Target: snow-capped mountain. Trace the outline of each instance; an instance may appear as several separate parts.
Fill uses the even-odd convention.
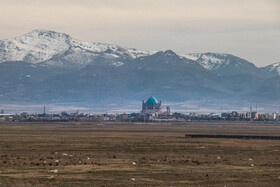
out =
[[[263,72],[270,75],[270,77],[277,76],[279,76],[280,74],[280,62],[276,63],[274,63],[265,67],[261,68]]]
[[[258,68],[253,64],[243,59],[229,54],[217,53],[177,54],[171,50],[163,51],[147,51],[121,47],[117,45],[80,41],[72,38],[66,34],[43,30],[35,30],[20,37],[0,41],[0,101],[24,102],[71,102],[76,101],[109,103],[117,101],[121,103],[143,99],[145,96],[155,95],[164,100],[176,101],[197,100],[202,100],[206,99],[213,103],[217,103],[222,99],[226,101],[240,102],[252,100],[271,100],[271,96],[280,95],[280,90],[277,86],[279,82],[280,62],[263,68]],[[266,95],[261,91],[266,88]]]
[[[4,40],[0,41],[0,51],[1,49],[0,58],[0,62],[13,61],[24,61],[28,62],[35,63],[41,62],[50,59],[54,55],[62,52],[68,50],[69,46],[70,37],[65,34],[55,32],[40,30],[35,30],[22,36],[11,39]]]
[[[138,50],[130,48],[123,48],[117,45],[105,44],[101,43],[87,42],[80,41],[72,38],[69,35],[52,31],[44,30],[34,30],[29,33],[12,39],[8,39],[0,41],[0,63],[10,61],[21,61],[33,63],[35,64],[43,62],[55,66],[68,65],[64,63],[86,65],[92,61],[92,59],[101,55],[108,59],[114,59],[122,57],[131,58],[135,58],[150,55],[156,52],[150,51]]]
[[[117,45],[81,41],[72,38],[66,34],[53,31],[37,29],[18,37],[12,39],[8,39],[0,41],[0,63],[11,61],[22,61],[35,64],[49,65],[51,66],[69,68],[71,69],[82,68],[98,59],[102,58],[106,63],[116,67],[122,66],[126,61],[142,57],[149,56],[156,53],[158,51],[147,51],[121,47]],[[258,69],[252,63],[240,58],[229,54],[221,53],[198,53],[182,54],[178,55],[171,51],[165,54],[174,55],[178,57],[190,59],[197,62],[203,67],[220,75],[231,75],[243,73],[258,74]],[[278,70],[269,70],[278,65],[276,64],[266,67],[266,70],[274,73]]]
[[[181,55],[189,59],[191,59],[195,61],[197,61],[206,69],[210,70],[214,70],[218,68],[224,63],[229,64],[229,63],[226,59],[226,58],[228,54],[220,53],[187,53],[189,54]]]
[[[196,61],[202,66],[206,69],[213,71],[221,75],[227,75],[240,74],[247,73],[254,74],[258,74],[258,68],[253,64],[245,60],[235,56],[229,54],[221,53],[211,53],[207,52],[209,53],[191,53],[183,55],[181,55],[185,57],[193,60]]]

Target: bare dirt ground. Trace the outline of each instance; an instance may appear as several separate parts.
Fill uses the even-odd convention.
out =
[[[185,138],[184,134],[229,134],[260,135],[280,135],[280,124],[228,122],[198,122],[149,124],[131,123],[79,123],[70,122],[66,123],[0,123],[0,186],[228,186],[280,186],[280,140],[238,139],[192,138]]]

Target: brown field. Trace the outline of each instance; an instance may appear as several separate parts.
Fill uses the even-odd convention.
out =
[[[228,186],[280,186],[280,140],[240,139],[187,138],[183,137],[186,133],[211,134],[270,135],[280,135],[280,124],[228,122],[198,122],[147,124],[133,123],[69,123],[0,123],[0,186]]]

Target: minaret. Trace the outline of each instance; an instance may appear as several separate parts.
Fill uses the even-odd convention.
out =
[[[166,109],[167,111],[167,115],[169,116],[171,112],[170,111],[170,107],[168,105]]]

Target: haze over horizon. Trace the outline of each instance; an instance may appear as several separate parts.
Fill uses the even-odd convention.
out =
[[[0,2],[0,19],[1,23],[0,28],[0,40],[17,37],[36,29],[46,29],[66,33],[76,39],[87,41],[116,44],[126,47],[130,47],[147,50],[165,50],[170,49],[180,54],[187,53],[215,52],[232,54],[240,57],[252,62],[257,66],[263,66],[280,61],[280,2],[275,0],[255,0],[243,1],[239,0],[231,1],[220,1],[216,0],[210,1],[177,0],[173,1],[167,0],[153,0],[133,1],[123,0],[119,1],[105,0],[99,0],[95,1],[83,0],[79,1],[73,0],[48,1],[36,0],[26,0],[22,1],[16,0],[4,0]]]

